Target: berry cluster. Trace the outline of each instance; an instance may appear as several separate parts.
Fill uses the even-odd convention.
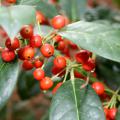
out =
[[[29,70],[34,69],[33,75],[36,80],[40,81],[40,88],[43,90],[47,90],[53,86],[53,82],[52,79],[46,76],[44,71],[43,69],[46,63],[44,62],[52,56],[54,56],[55,57],[53,63],[52,71],[53,75],[58,76],[65,77],[63,76],[69,73],[66,73],[67,69],[71,70],[75,65],[77,66],[81,66],[82,64],[82,68],[87,71],[91,71],[94,70],[95,66],[95,61],[91,58],[92,54],[92,53],[86,50],[82,50],[79,49],[77,45],[66,39],[61,37],[61,36],[56,34],[56,30],[63,28],[66,24],[66,20],[65,16],[59,15],[57,15],[52,19],[50,23],[55,30],[50,34],[47,38],[38,34],[34,34],[34,30],[32,25],[25,25],[22,27],[18,36],[13,39],[15,40],[11,40],[8,37],[5,43],[5,48],[1,50],[1,56],[4,62],[12,62],[17,56],[22,62],[22,68],[25,70]],[[39,24],[43,24],[47,23],[47,20],[43,14],[39,11],[37,11],[36,14],[36,20]],[[80,77],[78,78],[83,78],[77,70],[74,71],[75,76]],[[74,60],[70,54],[71,50],[75,51],[74,55],[76,60],[75,62]],[[60,53],[61,54],[57,55],[54,54],[56,50],[60,52]],[[38,49],[40,52],[39,56],[38,54]],[[62,84],[60,84],[56,86],[60,86]],[[81,50],[78,52],[77,51]]]
[[[38,24],[50,24],[54,29],[55,30],[46,37],[38,34],[34,34],[34,26],[30,25],[24,25],[21,29],[18,36],[15,37],[14,40],[10,40],[10,38],[8,38],[5,42],[5,48],[0,48],[1,56],[2,60],[5,62],[10,62],[14,61],[15,58],[20,58],[18,59],[22,61],[22,67],[25,71],[34,69],[33,74],[35,80],[39,81],[40,87],[40,89],[44,90],[48,90],[53,87],[54,81],[53,83],[53,78],[57,77],[61,77],[63,79],[53,88],[52,93],[55,94],[58,89],[67,79],[67,77],[72,79],[75,78],[73,77],[82,79],[86,81],[85,85],[82,86],[82,88],[86,86],[89,81],[91,76],[96,78],[95,67],[95,60],[94,55],[90,51],[81,49],[77,45],[70,41],[57,34],[57,30],[61,29],[62,28],[67,24],[68,24],[69,19],[64,16],[60,15],[55,16],[51,21],[47,20],[43,13],[37,10],[36,15],[36,19]],[[115,120],[115,118],[117,110],[116,106],[117,96],[117,92],[112,92],[108,89],[110,93],[112,93],[113,96],[107,94],[106,89],[106,88],[103,83],[99,82],[93,82],[92,80],[92,87],[95,91],[100,97],[103,102],[104,111],[106,116],[106,120]],[[51,78],[47,76],[46,75],[44,69],[45,64],[46,64],[48,59],[53,56],[54,57],[52,69],[50,72],[52,72],[53,76]],[[57,51],[58,53],[55,52]]]
[[[25,25],[21,28],[20,33],[20,35],[12,40],[11,41],[9,37],[5,42],[5,48],[1,48],[1,57],[4,62],[12,62],[17,57],[24,62],[22,62],[22,68],[25,70],[30,70],[34,68],[35,68],[33,75],[36,80],[40,81],[40,88],[43,90],[47,90],[53,86],[53,82],[52,79],[46,76],[45,77],[45,73],[43,69],[45,63],[44,62],[45,60],[54,55],[54,46],[51,41],[46,42],[46,40],[43,36],[36,34],[34,34],[34,30],[32,25]],[[53,28],[58,29],[59,29],[65,26],[65,21],[64,16],[58,15],[59,16],[55,16],[52,20],[52,24]],[[61,56],[57,56],[54,60],[54,65],[56,68],[61,70],[62,69],[66,67],[66,60],[65,58]],[[41,12],[37,11],[36,14],[36,19],[38,23],[45,23],[46,20],[44,16]],[[38,50],[40,51],[40,55],[36,55]],[[51,35],[56,36],[55,34],[50,35],[53,36]]]
[[[105,91],[105,87],[103,83],[101,82],[94,82],[92,85],[92,87],[95,91],[100,97],[103,103],[104,111],[104,112],[106,116],[106,120],[115,120],[116,115],[117,111],[116,104],[116,99],[117,97],[115,92],[113,96],[112,97],[112,99]]]

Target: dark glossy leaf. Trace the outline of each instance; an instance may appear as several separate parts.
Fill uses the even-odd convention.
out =
[[[19,95],[20,96],[22,100],[25,100],[30,98],[40,93],[39,82],[36,80],[34,78],[32,72],[34,71],[25,71],[23,69],[19,75],[18,80],[18,85],[17,83],[18,87],[18,91]]]
[[[84,17],[85,21],[90,21],[88,22],[94,21],[99,19],[99,17],[98,12],[94,9],[90,8],[86,10],[84,14]]]
[[[18,0],[17,4],[26,5],[30,5],[35,7],[36,9],[41,11],[46,17],[51,18],[58,14],[57,11],[57,9],[55,8],[56,7],[42,0]]]
[[[53,98],[50,113],[50,120],[105,120],[104,111],[103,113],[102,105],[99,98],[94,91],[89,85],[85,88],[84,89],[80,89],[80,86],[85,83],[83,81],[79,79],[75,79],[75,80],[68,81],[63,84],[58,90],[56,94]]]
[[[14,89],[16,84],[19,71],[19,67],[18,62],[17,60],[13,62],[9,63],[7,63],[3,62],[1,58],[0,59],[0,109],[4,106],[11,95]]]
[[[34,7],[29,6],[25,6],[19,5],[18,6],[2,7],[0,7],[0,24],[5,30],[8,34],[11,39],[13,39],[19,31],[23,25],[28,24],[33,24],[35,21],[35,11]]]
[[[109,20],[109,22],[112,16],[111,13],[112,15],[111,9],[108,7],[101,5],[103,6],[98,6],[94,8],[89,8],[85,11],[84,18],[86,21],[90,21],[103,20]]]
[[[105,81],[106,84],[107,82],[107,85],[111,88],[115,90],[117,90],[120,85],[120,63],[109,60],[99,57],[98,56],[96,60],[97,66],[96,71],[99,78]]]
[[[68,39],[69,39],[75,43],[79,46],[90,51],[95,53],[96,54],[109,59],[120,62],[120,54],[119,56],[120,50],[120,39],[119,41],[120,35],[120,29],[116,29],[111,26],[103,24],[91,22],[88,22],[80,21],[67,26],[68,27],[63,28],[59,33],[59,34]]]
[[[120,120],[120,107],[119,105],[118,111],[116,117],[116,119],[114,120]]]
[[[65,14],[73,21],[80,20],[80,19],[84,13],[87,5],[87,0],[59,0],[60,5],[62,10],[64,10]]]
[[[51,59],[50,57],[44,67],[44,69],[46,76],[47,76],[51,77],[52,75],[51,71],[52,69],[54,57],[51,57]]]

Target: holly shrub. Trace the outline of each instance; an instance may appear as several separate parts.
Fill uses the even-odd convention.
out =
[[[1,32],[0,51],[0,109],[2,109],[7,102],[13,92],[13,91],[16,86],[22,100],[26,100],[39,93],[44,91],[44,94],[49,93],[52,100],[47,120],[120,120],[120,93],[119,95],[120,87],[120,23],[120,19],[119,8],[115,11],[111,5],[101,6],[94,0],[24,0],[2,0],[0,8],[0,28],[5,30]],[[28,88],[23,88],[25,83]],[[25,93],[29,91],[29,94]],[[30,94],[33,90],[32,94]]]

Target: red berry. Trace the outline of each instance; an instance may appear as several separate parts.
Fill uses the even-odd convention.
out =
[[[57,76],[61,76],[60,77],[64,75],[65,75],[65,69],[63,72],[63,69],[58,68],[55,66],[53,66],[52,69],[52,74],[57,75],[55,74],[61,73]]]
[[[24,49],[25,48],[21,48],[17,51],[18,55],[18,58],[21,60],[25,60],[23,55]]]
[[[74,76],[77,78],[85,79],[85,76],[84,76],[79,72],[75,70],[74,72]]]
[[[68,57],[70,57],[70,51],[68,46],[64,46],[66,47],[62,50],[62,53],[66,55]]]
[[[2,52],[4,50],[3,47],[0,47],[0,52]]]
[[[60,29],[65,26],[65,17],[61,15],[59,15],[55,16],[52,20],[52,27],[56,29]]]
[[[95,72],[91,74],[93,75],[92,76],[95,78],[97,78],[97,73]]]
[[[16,3],[16,0],[6,0],[7,2],[12,4]]]
[[[69,44],[71,49],[73,49],[77,50],[78,48],[78,46],[71,41],[70,42]]]
[[[35,53],[35,52],[34,48],[27,46],[26,46],[23,51],[23,56],[25,60],[28,60],[33,58]]]
[[[43,63],[43,62],[39,60],[35,60],[34,65],[36,68],[42,67]]]
[[[27,70],[31,70],[33,67],[33,65],[31,61],[25,60],[22,65],[23,69]]]
[[[66,16],[64,16],[65,21],[65,25],[68,25],[70,22],[69,18]]]
[[[24,25],[21,30],[20,32],[21,36],[25,39],[30,39],[33,35],[33,27],[30,25]]]
[[[53,85],[53,81],[50,79],[52,78],[47,77],[43,78],[40,82],[40,87],[42,90],[46,90],[50,89]]]
[[[11,44],[11,40],[8,38],[5,43],[6,47],[10,50],[15,50],[20,47],[20,43],[18,39],[16,37],[12,43]]]
[[[38,69],[34,70],[33,75],[36,80],[41,80],[45,77],[45,73],[44,72],[41,68],[36,68]]]
[[[108,116],[109,110],[108,108],[104,108],[104,112],[107,119]]]
[[[94,82],[92,85],[92,87],[98,95],[100,95],[104,94],[105,88],[104,89],[104,84],[100,82]]]
[[[87,50],[81,50],[80,52],[75,55],[76,60],[78,63],[82,63],[82,64],[88,61],[89,57],[89,54]]]
[[[66,61],[65,57],[61,56],[59,56],[55,58],[54,61],[54,66],[55,66],[60,69],[67,67],[66,66]]]
[[[51,5],[52,4],[55,4],[59,1],[57,0],[50,0]]]
[[[109,112],[108,115],[110,119],[115,120],[116,115],[117,111],[117,108],[111,108],[110,110],[109,108]]]
[[[59,41],[63,40],[61,36],[59,35],[55,36],[53,39],[57,42],[61,42]]]
[[[44,46],[43,44],[40,50],[43,56],[48,57],[52,56],[54,53],[54,47],[52,45],[48,44],[44,44]]]
[[[110,120],[110,118],[106,118],[106,120]]]
[[[30,40],[30,46],[35,47],[41,47],[42,43],[42,37],[38,35],[34,35],[36,36],[32,36]]]
[[[95,67],[95,61],[94,60],[90,58],[89,60],[82,65],[83,69],[87,71],[92,71]]]
[[[58,44],[57,49],[59,50],[63,50],[64,49],[66,45],[64,41],[60,41]]]
[[[15,52],[13,51],[11,51],[7,49],[6,49],[2,51],[1,56],[4,62],[5,61],[6,62],[10,62],[14,60],[15,58]]]
[[[52,94],[55,94],[60,87],[63,83],[61,82],[57,84],[52,91]]]
[[[106,93],[105,92],[101,95],[100,96],[101,101],[110,101],[111,97]]]
[[[55,66],[53,66],[52,69],[52,74],[56,75],[57,74],[63,70],[64,69],[60,69]]]
[[[43,24],[46,22],[46,19],[44,15],[42,15],[44,14],[39,11],[37,11],[36,14],[36,19],[38,23]]]

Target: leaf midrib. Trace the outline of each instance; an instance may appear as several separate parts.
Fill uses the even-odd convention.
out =
[[[77,116],[77,120],[80,120],[79,117],[78,105],[77,98],[75,90],[75,84],[74,80],[71,80],[72,83],[73,93],[75,97],[74,96],[75,100],[76,112]]]

